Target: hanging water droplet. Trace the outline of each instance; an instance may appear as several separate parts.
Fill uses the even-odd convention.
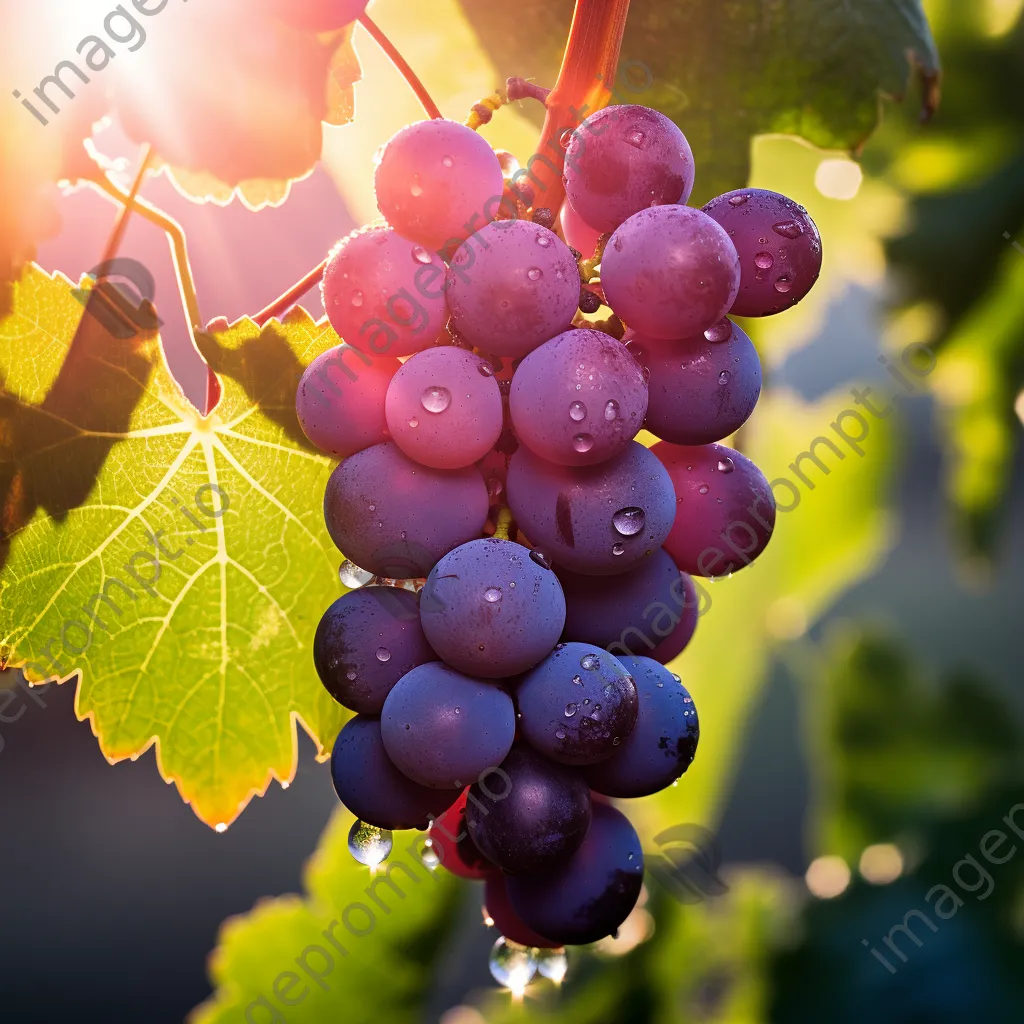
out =
[[[441,860],[435,848],[432,840],[428,838],[425,840],[420,856],[421,861],[428,870],[433,871],[440,865]]]
[[[565,710],[565,717],[569,718],[574,716],[578,710],[578,704],[571,702],[566,705]]]
[[[606,421],[611,422],[615,421],[619,417],[620,409],[619,404],[614,400],[610,400],[605,404],[604,417]]]
[[[342,585],[349,589],[357,589],[367,583],[372,579],[374,574],[363,569],[350,560],[346,559],[341,565],[339,569],[339,579]]]
[[[765,251],[757,254],[754,258],[754,263],[759,269],[766,270],[774,266],[774,256],[770,253]]]
[[[698,489],[698,493],[704,495],[709,492],[709,488],[707,484],[702,484]]]
[[[393,848],[393,839],[391,831],[378,828],[357,819],[351,827],[348,838],[348,849],[353,858],[359,863],[372,868],[386,860]]]
[[[733,460],[729,457],[725,457],[718,461],[717,466],[718,471],[724,474],[731,473],[735,467]]]
[[[419,424],[418,418],[412,417],[414,418],[410,418],[409,423],[410,428],[417,428]]]
[[[728,319],[724,319],[719,322],[704,332],[706,340],[712,343],[721,343],[729,340],[732,337],[733,325]]]
[[[495,371],[492,365],[486,362],[483,362],[478,365],[478,372],[485,377],[494,377]]]
[[[516,995],[521,995],[535,975],[537,968],[532,952],[529,948],[513,943],[503,937],[496,941],[489,958],[489,967],[492,977],[501,985]]]
[[[786,276],[782,276],[776,281],[774,286],[776,291],[784,295],[792,290],[792,282],[790,278]]]
[[[536,267],[532,267],[527,272],[528,279],[535,282],[542,278],[543,274],[542,270]]]
[[[542,551],[535,549],[530,552],[530,559],[545,569],[550,570],[552,566],[550,558]]]
[[[351,296],[351,305],[354,307],[362,307],[364,300],[364,296],[362,292],[356,289]]]
[[[560,137],[560,145],[564,148],[568,148],[572,139],[574,133],[574,129],[570,128],[564,131]]]
[[[454,161],[453,157],[449,155],[442,156],[442,163],[444,167],[449,168],[454,167]]]
[[[738,207],[744,205],[748,201],[748,197],[744,195],[731,196],[728,201],[731,206]]]
[[[579,422],[586,418],[587,410],[585,404],[579,401],[574,401],[569,407],[569,416],[574,422]]]
[[[629,132],[625,135],[625,141],[630,145],[639,149],[643,147],[646,137],[643,131],[636,129]]]
[[[576,451],[580,453],[585,453],[589,451],[593,448],[594,441],[591,435],[583,433],[575,435],[573,439],[573,446]]]
[[[375,653],[377,660],[383,663],[385,663],[389,661],[391,657],[391,653],[386,647],[379,647]]]
[[[414,175],[412,181],[410,188],[410,192],[413,197],[419,197],[423,195],[423,189],[420,184],[418,175]]]
[[[412,250],[412,254],[415,261],[428,266],[432,260],[432,256],[424,247],[417,245]]]
[[[626,507],[615,512],[612,519],[613,528],[622,536],[634,536],[644,529],[646,518],[644,511],[637,507]]]
[[[622,543],[616,542],[612,548],[612,554],[615,556],[621,556],[625,551],[625,547]]]
[[[494,604],[499,603],[503,597],[500,588],[494,587],[490,587],[484,591],[484,600],[489,603]]]
[[[439,414],[447,409],[451,401],[451,393],[446,387],[434,385],[428,388],[424,391],[421,397],[421,404],[427,411],[435,414]]]
[[[580,661],[580,665],[584,670],[591,671],[597,670],[600,666],[600,656],[590,653],[588,653],[583,656]]]
[[[799,238],[803,233],[803,227],[794,220],[777,223],[773,226],[773,230],[778,234],[791,239]]]
[[[718,383],[723,386],[728,384],[731,378],[730,372],[726,370],[720,372],[718,379]]]

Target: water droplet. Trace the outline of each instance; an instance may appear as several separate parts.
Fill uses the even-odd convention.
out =
[[[414,417],[409,420],[409,426],[412,428],[418,428],[419,422],[417,418]]]
[[[615,556],[621,556],[625,551],[625,547],[622,543],[616,542],[612,548],[612,554]]]
[[[803,227],[794,220],[777,223],[773,226],[773,230],[778,234],[790,239],[795,239],[800,237],[803,233]]]
[[[765,237],[760,237],[759,241],[761,245],[767,245],[769,240]]]
[[[727,341],[731,338],[733,329],[732,322],[727,319],[724,319],[719,322],[704,332],[706,340],[712,343],[722,343]]]
[[[586,418],[587,410],[585,404],[579,401],[574,401],[569,408],[569,416],[574,422],[579,422]]]
[[[378,828],[356,819],[351,828],[348,837],[348,849],[353,858],[359,863],[369,867],[375,867],[387,859],[393,849],[393,840],[391,831]]]
[[[495,604],[501,601],[502,595],[500,588],[491,587],[484,591],[484,600],[489,603]]]
[[[461,708],[457,706],[454,709],[454,713],[458,715],[459,714],[461,713]]]
[[[517,995],[521,995],[535,975],[537,966],[530,949],[511,942],[502,937],[496,941],[489,958],[489,969],[496,982]]]
[[[432,842],[429,838],[425,840],[420,856],[421,861],[428,870],[433,871],[438,867],[441,861]]]
[[[376,511],[376,505],[371,503],[368,507],[370,512]]]
[[[728,200],[730,205],[737,207],[744,205],[748,200],[748,196],[736,195],[738,196],[733,196]]]
[[[550,246],[551,242],[551,238],[549,234],[544,232],[538,232],[536,239],[538,245],[545,248]]]
[[[585,453],[589,451],[593,448],[594,442],[593,437],[588,434],[582,433],[576,435],[573,439],[573,446],[576,451],[580,453]]]
[[[580,665],[584,670],[591,671],[597,670],[600,666],[600,656],[590,653],[588,653],[583,656],[580,661]]]
[[[536,949],[532,952],[539,974],[553,981],[556,985],[560,985],[566,976],[568,969],[568,959],[564,949]]]
[[[625,141],[630,145],[639,149],[643,147],[646,137],[643,131],[637,129],[629,132],[625,135]]]
[[[446,155],[442,157],[442,163],[444,167],[449,168],[454,167],[454,159],[450,155]]]
[[[561,740],[565,740],[566,736],[565,730],[560,728],[556,730],[555,735],[556,739]]]
[[[491,364],[483,362],[478,365],[478,372],[485,377],[492,377],[495,375],[495,371]]]
[[[786,276],[782,276],[774,283],[775,290],[782,294],[786,294],[792,290],[792,282],[790,278]]]
[[[766,270],[774,266],[775,261],[773,255],[768,252],[759,252],[754,258],[754,263],[759,269]]]
[[[564,131],[560,137],[560,143],[563,148],[568,148],[574,134],[574,129],[569,128]]]
[[[391,657],[391,652],[387,649],[383,647],[379,647],[375,652],[377,660],[383,663],[385,663],[389,661]]]
[[[718,383],[723,386],[728,384],[731,378],[730,372],[726,370],[720,372],[718,379]]]
[[[432,256],[424,247],[417,245],[412,250],[412,254],[415,261],[428,266],[432,260]]]
[[[717,466],[718,471],[724,474],[731,473],[735,467],[733,460],[729,457],[725,457],[718,461]]]
[[[578,704],[570,702],[566,705],[565,710],[565,717],[569,718],[574,716],[578,710]]]
[[[527,271],[527,276],[530,281],[538,281],[543,275],[541,268],[533,267]]]
[[[346,559],[339,568],[339,579],[343,586],[349,589],[357,589],[366,584],[373,578],[374,574],[361,568],[350,560]]]
[[[362,307],[364,300],[364,296],[362,292],[358,290],[353,292],[350,300],[353,307]]]
[[[620,411],[619,404],[614,400],[610,400],[605,404],[604,417],[606,421],[611,422],[615,421],[619,417]]]
[[[410,192],[413,197],[419,197],[423,195],[423,189],[419,182],[419,175],[414,175],[410,188]]]
[[[436,414],[440,413],[447,409],[451,401],[451,393],[446,387],[436,385],[426,389],[421,396],[421,404],[427,411]]]
[[[357,677],[357,672],[353,669],[349,669],[346,673],[346,678],[350,681],[354,681]]]
[[[709,492],[709,488],[707,484],[702,484],[698,489],[698,493],[704,495]]]
[[[545,569],[550,570],[552,564],[550,558],[542,551],[534,549],[530,551],[530,559]]]
[[[644,529],[646,519],[644,511],[637,507],[625,507],[614,513],[612,523],[616,532],[623,536],[634,536]]]

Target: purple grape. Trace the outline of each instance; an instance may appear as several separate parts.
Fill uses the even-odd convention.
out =
[[[296,394],[296,412],[302,430],[310,442],[322,451],[341,459],[387,439],[388,430],[385,418],[385,397],[390,381],[402,365],[396,358],[381,356],[370,357],[346,344],[331,349],[314,359],[303,374]]]
[[[442,791],[417,785],[395,767],[386,752],[382,739],[380,721],[372,717],[358,714],[343,727],[335,743],[331,759],[332,780],[339,799],[359,819],[378,828],[393,830],[427,827],[432,819],[442,814],[459,797],[456,791]]]
[[[484,909],[501,935],[513,942],[533,948],[558,948],[560,944],[540,935],[523,922],[513,908],[508,897],[505,878],[500,871],[490,872],[486,877],[484,888]]]
[[[466,820],[470,835],[478,848],[486,857],[505,871],[513,873],[540,871],[555,866],[579,848],[591,823],[591,793],[582,773],[577,769],[548,760],[525,744],[516,744],[500,767],[507,775],[508,795],[499,802],[488,802],[477,784],[470,791],[477,798],[467,803]]]
[[[690,339],[668,342],[634,336],[627,348],[649,375],[649,402],[644,426],[658,437],[676,444],[701,445],[721,440],[736,431],[751,415],[759,398],[762,380],[760,360],[751,340],[738,326],[726,319],[709,330]],[[724,342],[711,342],[708,337],[721,337],[727,329],[730,333]]]
[[[453,345],[422,351],[408,360],[395,375],[387,390],[386,407],[387,426],[394,441],[406,455],[423,465],[443,469],[456,469],[468,466],[483,458],[497,442],[503,426],[503,407],[501,393],[491,365],[474,353]]]
[[[438,470],[421,466],[408,458],[392,442],[373,446],[346,459],[331,473],[323,500],[328,534],[343,553],[363,569],[386,578],[424,577],[443,554],[481,534],[487,517],[489,500],[483,479],[474,466],[458,470]]]
[[[617,105],[605,108],[592,115],[572,134],[565,155],[564,181],[568,200],[586,223],[601,232],[610,232],[636,213],[654,206],[686,203],[693,189],[695,172],[693,154],[685,136],[671,120],[659,112],[640,105]]]
[[[507,482],[508,502],[521,528],[532,543],[556,564],[585,575],[612,575],[629,571],[661,546],[672,527],[676,507],[670,479],[663,467],[645,446],[633,441],[617,456],[595,467],[560,467],[539,458],[522,446],[511,457]]]
[[[718,443],[688,448],[660,442],[651,450],[670,473],[678,506],[674,525],[664,547],[681,569],[690,574],[713,578],[725,576],[751,563],[767,546],[775,526],[776,506],[771,488],[757,466],[739,452]]]
[[[591,227],[583,219],[567,199],[562,205],[560,215],[560,221],[563,235],[567,244],[582,254],[584,258],[591,259],[595,256],[598,244],[602,233]]]
[[[639,712],[635,728],[610,758],[584,770],[587,780],[594,791],[616,798],[631,798],[647,796],[666,788],[684,774],[694,759],[699,739],[699,722],[692,698],[677,676],[653,659],[645,657],[622,657],[622,664],[632,673],[639,696]]]
[[[449,120],[433,119],[413,123],[399,130],[383,148],[375,173],[375,185],[378,208],[389,223],[406,237],[433,250],[455,245],[492,220],[502,206],[504,187],[503,175],[495,152],[482,136],[468,127]]]
[[[522,735],[533,748],[553,760],[570,765],[592,764],[610,756],[633,729],[637,714],[636,688],[626,668],[607,651],[590,644],[569,643],[560,645],[547,658],[525,676],[516,691]]]
[[[420,626],[420,596],[397,587],[367,586],[343,595],[328,608],[317,627],[313,648],[314,665],[323,684],[333,698],[347,708],[362,714],[379,715],[387,695],[398,680],[415,666],[437,659]]]
[[[792,200],[775,192],[747,188],[728,193],[713,200],[703,210],[726,230],[739,254],[742,275],[739,292],[731,308],[733,315],[759,317],[776,314],[795,305],[805,297],[818,279],[822,264],[822,246],[817,227],[805,209]]]
[[[609,805],[595,801],[590,830],[579,849],[559,867],[543,873],[507,876],[505,880],[509,898],[514,910],[530,928],[552,940],[567,944],[589,944],[615,932],[633,909],[641,891],[644,869],[643,854],[639,838],[626,817]]]
[[[578,309],[581,284],[577,263],[566,245],[551,230],[522,220],[508,220],[487,225],[462,244],[452,258],[447,277],[448,300],[455,329],[470,345],[500,356],[520,357],[568,328]]]
[[[539,457],[562,466],[584,466],[603,462],[623,451],[642,426],[647,407],[648,387],[639,364],[621,342],[598,330],[573,329],[556,336],[525,357],[513,376],[510,398],[510,410],[517,438]]]
[[[435,661],[416,667],[400,679],[387,696],[381,716],[381,733],[388,756],[401,772],[418,784],[434,789],[461,789],[478,778],[488,768],[499,766],[508,754],[515,735],[515,714],[511,697],[499,687],[462,675],[441,662]]]
[[[679,655],[692,637],[697,625],[698,603],[693,582],[687,574],[681,573],[665,550],[660,549],[629,572],[613,577],[581,576],[559,569],[566,603],[566,620],[563,635],[566,640],[587,643],[602,647],[619,658],[623,654],[639,654],[666,662]]]
[[[459,671],[485,678],[502,678],[520,673],[541,661],[557,643],[565,620],[565,602],[556,575],[533,560],[527,548],[499,537],[473,540],[446,554],[432,569],[424,586],[421,617],[424,632],[436,654]]]
[[[387,227],[371,225],[353,233],[339,243],[329,256],[322,283],[323,304],[332,326],[347,343],[375,358],[383,355],[406,356],[432,345],[444,329],[449,314],[444,294],[445,266],[439,257]]]
[[[609,306],[637,333],[660,339],[671,339],[699,334],[721,320],[733,305],[740,285],[740,260],[726,231],[703,212],[682,206],[660,206],[634,214],[617,229],[606,246],[601,268],[601,281]]]

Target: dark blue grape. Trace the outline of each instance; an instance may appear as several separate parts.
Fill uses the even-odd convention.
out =
[[[621,662],[633,674],[639,697],[639,713],[635,728],[610,758],[585,770],[589,785],[599,793],[618,798],[648,796],[669,786],[685,772],[694,759],[699,737],[699,724],[696,708],[688,691],[670,671],[653,659],[645,657],[622,657]]]
[[[523,922],[513,908],[508,896],[505,878],[500,872],[493,872],[486,876],[484,891],[484,907],[498,932],[512,942],[535,948],[556,948],[562,944],[540,935]]]
[[[444,556],[431,571],[424,588],[421,615],[424,632],[439,657],[459,671],[485,678],[500,678],[515,675],[537,664],[557,644],[565,617],[565,602],[555,573],[531,560],[529,549],[508,540],[487,537],[464,544]]]
[[[627,819],[611,806],[595,801],[591,826],[581,847],[559,867],[543,873],[506,876],[506,887],[513,909],[530,928],[553,941],[568,944],[585,944],[594,942],[616,931],[635,906],[642,886],[644,866],[639,838]]]
[[[589,827],[591,819],[591,801],[589,788],[580,770],[548,760],[525,744],[516,744],[500,767],[507,775],[508,794],[500,801],[489,802],[486,793],[476,784],[471,790],[472,800],[467,804],[466,819],[470,834],[480,851],[491,861],[510,873],[532,872],[552,867],[578,849]]]
[[[570,765],[592,764],[610,756],[634,728],[638,709],[636,689],[628,670],[607,651],[589,644],[564,643],[523,678],[516,692],[522,735],[533,748],[551,759]]]
[[[381,720],[382,737],[389,757],[402,772],[419,784],[437,789],[461,789],[478,778],[487,768],[499,766],[511,747],[515,732],[515,714],[511,697],[497,686],[464,676],[441,662],[433,662],[416,667],[397,682],[385,700]]]
[[[343,595],[328,608],[317,627],[313,648],[314,665],[323,684],[335,700],[358,713],[379,715],[388,692],[401,677],[416,666],[437,659],[420,626],[420,595],[394,587],[368,586]]]
[[[335,743],[331,759],[332,780],[339,799],[358,818],[376,827],[392,830],[428,827],[431,819],[442,814],[457,798],[457,792],[432,789],[415,784],[393,765],[384,748],[379,719],[358,715],[350,720],[342,729]]]

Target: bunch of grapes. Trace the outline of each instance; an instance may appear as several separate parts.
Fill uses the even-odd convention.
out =
[[[324,309],[344,343],[311,363],[297,391],[298,417],[310,441],[340,460],[327,485],[324,508],[329,533],[347,559],[341,570],[350,590],[325,612],[313,643],[316,668],[330,695],[355,713],[333,746],[332,775],[339,797],[357,817],[351,844],[356,857],[377,861],[390,850],[391,830],[428,827],[433,856],[456,875],[485,880],[487,914],[499,930],[504,976],[527,973],[565,944],[587,944],[615,932],[638,902],[645,867],[638,834],[611,800],[642,797],[674,784],[695,758],[699,732],[696,708],[681,679],[665,667],[691,640],[699,616],[696,577],[723,577],[753,562],[771,538],[776,510],[769,484],[747,457],[719,443],[747,421],[759,396],[762,370],[751,340],[727,315],[767,316],[796,304],[815,282],[822,262],[819,236],[805,209],[775,193],[743,188],[697,210],[686,206],[694,181],[693,155],[682,132],[661,113],[639,106],[614,106],[597,113],[564,139],[566,202],[559,220],[509,154],[498,154],[472,129],[440,118],[406,126],[378,156],[374,185],[383,220],[355,232],[332,251],[323,281]],[[643,427],[663,439],[650,449],[634,439]]]

